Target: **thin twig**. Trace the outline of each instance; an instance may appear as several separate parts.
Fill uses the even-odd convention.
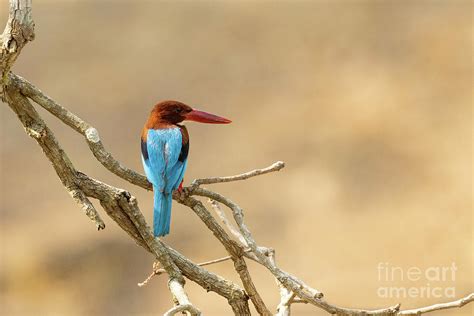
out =
[[[441,310],[455,308],[460,308],[469,303],[474,302],[474,293],[472,293],[460,299],[451,302],[435,304],[430,306],[423,307],[409,310],[400,311],[397,315],[419,315],[425,313]]]
[[[229,230],[241,243],[244,247],[248,246],[246,241],[244,237],[242,235],[230,222],[227,218],[224,212],[217,201],[210,199],[208,199],[208,201],[211,205],[212,207],[223,223]]]
[[[244,173],[238,175],[222,177],[214,177],[208,178],[196,179],[191,183],[191,187],[196,187],[205,184],[212,184],[217,183],[230,182],[242,180],[272,172],[278,171],[285,167],[285,163],[281,161],[278,161],[268,167],[260,169],[257,169]]]
[[[297,303],[308,304],[308,302],[299,298],[295,297],[295,299],[294,297],[291,303]]]
[[[137,284],[140,288],[148,284],[151,279],[155,276],[158,276],[164,273],[166,273],[166,270],[157,266],[157,262],[155,262],[153,266],[153,271],[144,281]],[[228,256],[224,257],[199,263],[197,265],[201,267],[219,263],[227,261],[232,259],[232,257],[231,256]],[[248,249],[247,249],[243,251],[245,252],[249,252],[252,250]]]

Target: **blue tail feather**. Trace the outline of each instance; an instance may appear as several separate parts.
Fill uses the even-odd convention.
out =
[[[170,228],[171,213],[172,199],[172,193],[163,193],[158,189],[154,187],[154,237],[160,237],[169,234]]]

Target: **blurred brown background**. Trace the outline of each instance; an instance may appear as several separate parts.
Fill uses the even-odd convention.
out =
[[[243,182],[212,186],[239,203],[245,208],[246,221],[260,244],[276,248],[279,265],[322,291],[330,302],[349,307],[381,307],[401,302],[405,308],[449,300],[445,297],[383,298],[376,294],[379,286],[412,287],[455,287],[456,298],[472,292],[472,3],[468,1],[223,1],[219,2],[171,1],[41,1],[33,1],[37,38],[24,49],[13,70],[98,128],[106,147],[124,164],[142,172],[138,135],[152,105],[161,99],[175,99],[234,120],[230,126],[188,125],[191,135],[191,150],[185,182],[200,177],[235,174],[282,160],[288,164],[283,171]],[[134,243],[104,215],[108,227],[99,233],[68,195],[38,146],[27,136],[9,107],[1,105],[1,231],[0,314],[5,315],[154,315],[164,312],[171,304],[164,275],[155,279],[145,288],[135,286],[151,272],[152,258]],[[190,210],[174,204],[171,234],[164,240],[197,262],[225,256],[224,249]],[[151,220],[152,194],[112,176],[94,159],[82,137],[39,108],[78,169],[107,182],[130,190],[139,200],[144,214]],[[382,263],[407,269],[450,266],[454,262],[458,268],[454,279],[443,282],[396,280],[389,282],[378,281],[377,266]],[[226,315],[231,311],[223,299],[187,282],[190,299],[208,315]],[[279,299],[273,278],[262,268],[249,263],[257,286],[273,311]],[[238,282],[229,261],[208,268]],[[293,308],[295,315],[326,315],[323,311],[301,303]],[[472,315],[472,305],[463,309],[437,313],[441,315]],[[1,0],[1,28],[6,23],[7,3]]]

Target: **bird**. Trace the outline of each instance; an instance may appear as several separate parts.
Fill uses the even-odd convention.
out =
[[[153,231],[155,237],[162,237],[170,233],[172,194],[175,189],[181,191],[189,151],[189,135],[185,126],[180,123],[184,121],[191,121],[214,124],[230,124],[231,120],[195,109],[181,102],[172,100],[166,100],[158,103],[154,106],[143,128],[141,136],[141,156],[144,169],[147,178],[153,187],[154,198],[153,211]]]

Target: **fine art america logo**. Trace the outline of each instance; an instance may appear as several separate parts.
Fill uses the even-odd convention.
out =
[[[391,265],[385,262],[377,264],[378,280],[382,286],[378,287],[377,292],[378,296],[384,298],[455,298],[455,286],[441,286],[443,285],[454,284],[456,276],[457,267],[454,262],[448,266],[433,266],[422,268],[415,266],[404,268]],[[394,286],[394,283],[416,282],[416,286]]]

